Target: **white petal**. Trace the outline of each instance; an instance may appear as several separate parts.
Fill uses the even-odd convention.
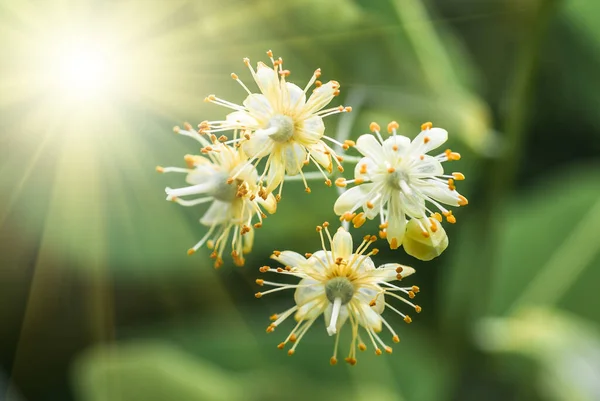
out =
[[[332,262],[332,256],[330,251],[319,250],[313,253],[312,256],[307,260],[312,267],[317,273],[324,273],[324,266],[329,266]]]
[[[277,204],[275,196],[271,193],[269,193],[266,200],[261,197],[257,197],[256,200],[269,214],[271,214],[275,213],[277,208]]]
[[[292,143],[284,146],[284,154],[285,166],[287,174],[291,176],[298,174],[303,167],[303,163],[306,158],[306,152],[303,146],[296,143]]]
[[[401,155],[405,153],[409,147],[411,142],[409,138],[402,135],[394,135],[396,136],[391,136],[387,138],[384,142],[383,147],[390,152],[388,154],[396,154]],[[394,144],[398,149],[393,151]]]
[[[298,253],[291,251],[282,251],[278,256],[272,255],[271,258],[286,266],[295,267],[306,262],[306,258]]]
[[[319,298],[304,304],[300,305],[295,315],[295,320],[307,320],[315,318],[323,312],[328,302],[326,298]]]
[[[377,313],[380,314],[384,311],[385,305],[384,295],[378,291],[370,288],[361,287],[355,294],[355,298],[356,298],[363,303],[371,304],[369,303],[375,298],[375,305],[370,307]]]
[[[352,212],[355,210],[367,201],[371,195],[369,194],[374,185],[375,184],[369,183],[368,184],[364,184],[353,187],[343,193],[336,201],[334,205],[334,211],[337,215],[341,215],[347,212]]]
[[[381,144],[373,135],[369,134],[362,134],[358,139],[356,143],[356,148],[362,155],[372,159],[373,162],[377,164],[382,164],[385,160],[385,155]]]
[[[271,117],[274,113],[273,109],[269,101],[265,95],[259,94],[251,94],[244,100],[243,104],[254,119],[264,127],[268,122]]]
[[[390,245],[396,245],[391,249],[395,249],[401,245],[406,231],[406,219],[400,203],[398,193],[393,193],[388,206],[388,216],[387,239]]]
[[[207,226],[211,226],[214,224],[220,224],[231,221],[231,203],[215,200],[208,209],[200,220],[200,223]]]
[[[363,273],[368,272],[375,269],[375,265],[370,257],[361,256],[358,260],[361,260],[360,265],[356,266],[356,271],[359,273]]]
[[[298,110],[302,109],[306,103],[306,99],[304,91],[296,85],[290,82],[286,82],[287,96],[288,94],[286,108],[291,111]]]
[[[214,165],[203,165],[195,167],[195,169],[186,176],[186,183],[193,185],[201,184],[209,182],[214,182],[214,176],[217,172],[214,167]]]
[[[276,99],[281,96],[280,91],[279,77],[275,70],[261,62],[257,64],[256,77],[257,84],[263,93],[270,99]]]
[[[364,157],[356,164],[354,173],[356,178],[371,180],[375,180],[380,176],[381,167],[374,161],[368,157]],[[366,165],[366,174],[360,173],[364,169]]]
[[[432,128],[427,130],[422,131],[412,142],[409,151],[414,154],[423,154],[428,152],[440,146],[447,141],[448,136],[448,132],[444,129],[440,128]]]
[[[325,130],[323,119],[319,116],[314,115],[302,121],[296,129],[294,134],[294,138],[304,144],[314,144],[321,140]]]
[[[418,187],[425,195],[430,197],[439,202],[452,206],[459,206],[459,193],[455,190],[453,191],[449,189],[447,185],[435,181],[431,181],[427,184],[422,185]]]
[[[363,325],[362,326],[371,328],[377,332],[381,331],[382,326],[382,322],[381,317],[374,309],[370,307],[368,303],[360,302],[355,300],[351,301],[353,305],[356,309],[360,310],[358,317],[359,324]]]
[[[249,157],[254,158],[260,158],[265,156],[271,152],[274,145],[268,134],[268,131],[260,129],[253,134],[250,139],[242,142],[242,147],[244,151]]]
[[[315,113],[323,108],[330,103],[334,96],[334,94],[339,88],[339,84],[333,81],[329,81],[314,90],[312,94],[307,101],[305,106],[302,111],[302,116],[307,116]]]
[[[424,178],[436,176],[443,175],[444,171],[442,166],[440,162],[434,157],[426,155],[423,160],[418,159],[418,160],[411,169],[410,174],[412,177],[419,178]]]
[[[238,126],[245,128],[252,128],[254,129],[259,128],[259,122],[252,115],[247,112],[243,111],[236,111],[231,113],[226,116],[226,121],[230,124]]]
[[[413,193],[409,195],[403,192],[398,193],[399,198],[402,205],[402,209],[406,215],[416,218],[420,218],[426,215],[425,202],[423,198]]]
[[[348,318],[349,314],[348,309],[346,305],[342,305],[340,309],[336,324],[336,328],[338,333],[339,333],[343,325]],[[324,312],[324,317],[326,328],[330,325],[333,307],[332,303],[328,303],[328,304]]]
[[[323,142],[321,141],[313,145],[308,145],[307,148],[311,154],[311,155],[316,161],[328,171],[331,171],[332,163],[331,154],[326,154],[327,150]]]
[[[254,240],[254,237],[255,231],[251,226],[250,231],[246,232],[247,233],[242,236],[242,251],[243,253],[247,253],[251,252]]]
[[[406,277],[414,273],[415,271],[412,267],[406,266],[396,263],[388,263],[378,267],[372,274],[376,278],[383,281],[392,281],[397,280],[397,274],[399,274],[396,269],[399,267],[403,267],[401,273],[402,278]]]
[[[265,190],[269,193],[279,186],[279,184],[283,181],[285,173],[285,166],[282,159],[280,154],[273,153],[271,164],[268,171],[267,176],[268,176],[267,180],[268,184]]]
[[[333,238],[332,245],[335,258],[339,258],[340,257],[348,261],[353,250],[353,245],[352,236],[341,226],[334,235]]]

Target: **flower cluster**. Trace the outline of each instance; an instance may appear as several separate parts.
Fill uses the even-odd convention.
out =
[[[356,362],[356,348],[363,351],[367,348],[359,333],[359,327],[363,328],[377,355],[382,355],[381,347],[388,353],[392,353],[392,348],[384,342],[378,334],[384,326],[389,330],[393,342],[399,342],[399,337],[388,322],[381,315],[386,307],[398,315],[408,324],[412,319],[387,302],[390,298],[399,300],[407,304],[417,312],[421,312],[421,308],[399,294],[413,298],[419,290],[418,286],[400,287],[390,282],[403,279],[415,272],[413,268],[395,263],[388,263],[376,268],[371,257],[379,251],[375,248],[368,252],[369,245],[375,241],[378,237],[368,235],[364,237],[362,243],[354,250],[352,237],[344,228],[340,228],[332,238],[326,221],[322,226],[316,226],[322,240],[322,249],[314,253],[303,256],[292,251],[274,252],[271,257],[285,266],[274,269],[267,266],[261,267],[259,271],[294,276],[300,278],[299,284],[286,284],[258,279],[257,284],[261,286],[267,285],[275,288],[254,294],[258,298],[273,292],[290,289],[295,289],[294,297],[296,305],[279,314],[271,316],[272,323],[267,327],[267,332],[271,332],[284,321],[293,314],[297,324],[278,347],[282,349],[289,343],[293,343],[287,354],[292,355],[303,337],[319,316],[323,315],[328,334],[336,336],[333,354],[330,360],[331,364],[336,364],[340,330],[348,320],[352,333],[350,350],[345,360],[353,366]],[[329,242],[329,251],[326,245],[323,230]]]
[[[449,242],[441,223],[443,214],[449,223],[455,223],[456,219],[450,210],[446,209],[443,204],[454,206],[464,206],[468,203],[467,199],[456,191],[455,181],[466,179],[462,173],[456,172],[445,176],[442,162],[460,160],[460,154],[448,149],[434,157],[426,154],[446,142],[448,135],[447,130],[432,127],[431,123],[422,124],[421,131],[412,141],[407,137],[397,134],[398,124],[393,122],[388,125],[388,132],[392,135],[384,140],[381,135],[379,125],[373,122],[370,127],[373,134],[365,134],[359,137],[356,143],[356,148],[364,157],[356,164],[354,180],[346,180],[342,178],[336,180],[336,185],[343,187],[352,182],[357,185],[343,193],[334,204],[334,211],[344,220],[353,222],[355,227],[362,225],[366,219],[372,219],[379,215],[380,221],[380,236],[387,239],[392,250],[403,245],[406,252],[422,260],[431,260],[445,250]],[[434,212],[430,209],[430,205],[439,210]],[[353,213],[358,209],[363,209],[359,214]]]
[[[188,185],[180,188],[166,188],[167,200],[186,206],[210,204],[199,222],[209,229],[187,253],[191,255],[204,245],[211,249],[216,268],[224,264],[223,255],[230,246],[234,264],[244,265],[244,255],[252,249],[255,229],[260,228],[268,214],[275,213],[282,194],[284,181],[297,179],[303,182],[306,192],[311,192],[307,181],[315,176],[331,186],[334,167],[343,174],[342,162],[356,161],[353,179],[338,177],[335,182],[341,193],[333,208],[343,225],[332,237],[326,223],[318,227],[323,249],[304,256],[292,251],[274,252],[272,257],[284,267],[261,266],[260,272],[298,277],[300,281],[296,285],[258,279],[256,284],[273,288],[256,294],[257,298],[278,291],[294,289],[295,306],[271,317],[267,332],[271,332],[291,316],[298,322],[280,345],[282,349],[292,342],[287,354],[293,355],[301,340],[319,317],[323,314],[328,334],[336,337],[331,364],[336,364],[341,329],[347,321],[351,331],[351,343],[346,362],[356,364],[356,349],[364,351],[367,347],[360,334],[365,332],[377,355],[393,350],[379,335],[385,325],[395,343],[400,339],[382,313],[386,308],[398,315],[408,324],[412,319],[388,302],[395,300],[402,301],[418,313],[422,309],[410,301],[420,291],[417,286],[403,287],[392,283],[415,273],[413,268],[390,262],[376,268],[372,258],[379,250],[368,248],[378,237],[368,234],[354,251],[352,236],[347,230],[351,222],[355,229],[379,216],[379,236],[394,250],[402,246],[406,253],[426,262],[438,256],[448,247],[448,237],[442,225],[443,216],[449,224],[457,221],[449,208],[467,205],[467,199],[456,191],[456,182],[466,178],[460,173],[444,174],[443,163],[460,159],[460,154],[448,149],[434,156],[428,154],[447,141],[448,132],[429,123],[422,124],[420,133],[412,140],[398,133],[398,124],[392,121],[387,128],[389,136],[384,140],[378,124],[372,122],[369,133],[359,136],[356,141],[339,141],[325,134],[324,117],[351,111],[351,107],[327,105],[341,92],[338,81],[320,82],[321,70],[317,69],[303,89],[287,80],[290,75],[281,58],[275,59],[272,52],[267,51],[271,66],[259,62],[254,69],[248,59],[243,59],[259,91],[253,93],[234,72],[231,76],[248,94],[240,105],[210,94],[205,100],[232,110],[222,120],[201,122],[196,130],[189,124],[173,129],[177,134],[188,136],[201,144],[201,154],[184,156],[186,167],[157,167],[157,171],[184,173]],[[362,157],[343,156],[340,152],[354,146]],[[307,174],[302,169],[311,164],[318,170]]]

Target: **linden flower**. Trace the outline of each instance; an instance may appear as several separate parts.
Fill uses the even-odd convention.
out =
[[[244,264],[243,254],[250,252],[253,244],[254,228],[262,227],[262,220],[267,216],[261,211],[261,206],[271,214],[277,209],[274,195],[263,193],[258,197],[257,173],[253,166],[248,166],[244,152],[219,142],[214,137],[212,145],[187,123],[184,130],[174,127],[175,132],[195,139],[205,146],[201,151],[207,156],[198,156],[186,155],[184,159],[189,168],[167,167],[157,167],[157,171],[166,173],[174,172],[187,174],[186,181],[190,186],[174,189],[166,187],[167,200],[174,201],[183,206],[192,206],[211,202],[210,206],[199,222],[210,229],[188,252],[191,256],[205,243],[213,250],[211,257],[215,259],[215,267],[220,267],[223,263],[222,256],[231,233],[233,233],[231,242],[232,256],[235,264],[239,266]],[[200,198],[185,200],[180,197],[200,194]],[[252,225],[254,216],[258,216],[258,222]],[[233,175],[237,176],[236,180],[229,179]]]
[[[378,334],[384,326],[391,332],[393,342],[399,342],[399,338],[390,325],[381,315],[386,307],[401,316],[407,324],[412,320],[387,302],[388,298],[396,298],[411,306],[418,313],[422,309],[398,294],[405,294],[412,299],[419,290],[416,286],[400,287],[390,283],[414,273],[414,269],[395,263],[391,263],[375,268],[370,256],[377,253],[376,249],[366,252],[372,242],[376,240],[376,236],[366,236],[353,254],[353,241],[351,235],[341,227],[332,238],[328,230],[328,222],[321,226],[316,226],[322,241],[322,249],[305,257],[292,251],[274,252],[272,258],[285,265],[285,268],[274,269],[267,266],[260,268],[261,272],[271,272],[299,277],[300,281],[297,285],[285,284],[258,279],[256,284],[274,286],[271,290],[256,293],[257,298],[273,292],[289,289],[295,289],[294,297],[296,305],[280,314],[271,315],[272,323],[267,327],[267,332],[271,332],[291,315],[295,314],[296,326],[277,348],[283,349],[288,342],[294,343],[287,353],[292,355],[303,337],[318,317],[323,313],[329,336],[336,334],[333,355],[330,360],[331,364],[337,363],[337,353],[340,331],[345,322],[349,321],[352,332],[352,336],[349,354],[345,360],[353,366],[356,362],[356,349],[363,351],[367,348],[359,334],[359,326],[363,328],[378,355],[382,353],[380,346],[388,353],[392,353],[392,348],[385,344]],[[329,241],[331,250],[326,250],[323,230]]]
[[[456,172],[445,176],[441,162],[460,160],[460,154],[453,152],[449,149],[436,156],[426,154],[447,141],[447,131],[440,128],[433,128],[431,123],[423,123],[421,133],[411,142],[409,138],[397,134],[398,123],[393,122],[388,125],[388,132],[393,135],[384,141],[380,134],[380,128],[375,122],[370,125],[375,135],[365,134],[359,137],[356,143],[356,148],[364,157],[356,164],[354,180],[338,179],[335,184],[343,188],[349,183],[360,184],[344,192],[335,203],[334,210],[344,220],[353,222],[356,227],[362,225],[366,219],[374,219],[379,213],[380,219],[380,236],[387,239],[392,249],[396,249],[405,242],[405,251],[422,260],[428,260],[440,254],[447,245],[447,237],[441,225],[442,216],[429,208],[431,204],[444,215],[449,223],[456,223],[456,218],[442,204],[453,206],[467,206],[468,200],[456,191],[455,180],[464,180],[464,174]],[[407,219],[414,219],[413,225],[417,225],[424,240],[419,244],[414,244],[414,229],[407,236]],[[426,250],[425,254],[410,252],[415,249]],[[360,207],[362,212],[354,213]],[[412,242],[406,247],[408,241]]]
[[[313,162],[324,176],[327,185],[331,185],[331,181],[323,170],[332,171],[332,158],[339,170],[344,171],[340,163],[344,159],[322,140],[326,139],[347,149],[349,144],[342,144],[324,134],[325,130],[323,118],[334,114],[351,111],[350,107],[340,106],[324,109],[339,92],[340,84],[334,80],[323,84],[317,80],[322,73],[318,68],[304,89],[285,80],[291,71],[283,69],[283,59],[274,60],[272,51],[268,51],[273,67],[268,66],[259,61],[255,72],[247,58],[243,61],[249,69],[261,93],[252,93],[236,74],[230,74],[243,88],[248,94],[241,106],[210,95],[204,100],[235,110],[222,121],[203,122],[200,127],[204,132],[211,133],[233,130],[240,133],[241,137],[230,142],[240,142],[254,166],[266,157],[265,169],[260,178],[261,183],[266,176],[266,191],[270,193],[279,186],[278,198],[281,197],[284,175],[293,176],[301,174],[307,192],[311,192],[302,172],[303,166]],[[313,83],[316,87],[307,100],[306,95]]]

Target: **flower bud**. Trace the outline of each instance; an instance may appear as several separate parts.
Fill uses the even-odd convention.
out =
[[[434,219],[411,219],[407,224],[405,237],[402,244],[406,252],[410,255],[416,258],[424,261],[428,261],[440,255],[448,247],[448,238],[441,224]]]

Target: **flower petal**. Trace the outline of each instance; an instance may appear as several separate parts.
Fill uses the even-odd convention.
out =
[[[448,132],[444,129],[440,128],[430,128],[432,129],[427,129],[419,133],[412,142],[410,147],[409,152],[413,154],[422,154],[427,153],[432,150],[440,146],[447,141],[448,136]]]
[[[306,119],[301,122],[297,127],[294,133],[294,139],[304,144],[314,144],[321,140],[323,136],[325,129],[324,125],[323,120],[320,116],[314,115]]]
[[[269,214],[273,214],[276,212],[277,206],[277,202],[275,196],[271,193],[267,194],[267,199],[263,199],[262,197],[257,197],[256,200]]]
[[[360,302],[354,299],[351,301],[353,306],[357,311],[357,316],[359,324],[365,327],[371,328],[377,332],[381,331],[382,327],[382,322],[381,317],[374,309],[370,307],[368,303]]]
[[[261,62],[257,63],[256,77],[256,81],[261,91],[269,100],[273,101],[279,99],[281,96],[280,83],[280,79],[276,71],[272,68]],[[274,105],[277,103],[273,102],[272,104]]]
[[[336,201],[334,205],[334,211],[337,215],[341,215],[347,212],[352,212],[366,202],[370,196],[370,192],[374,185],[375,184],[369,183],[367,184],[359,185],[349,189],[340,195],[340,196]]]
[[[301,110],[304,106],[306,102],[306,97],[304,91],[296,85],[286,81],[287,98],[283,100],[286,101],[285,107],[288,111],[292,113],[296,110]]]
[[[425,154],[423,160],[418,159],[418,161],[414,165],[411,170],[411,177],[420,178],[425,178],[443,175],[444,170],[440,162],[434,157]]]
[[[421,185],[419,188],[423,194],[439,202],[452,206],[459,206],[459,193],[455,190],[450,190],[446,184],[430,180],[427,184]]]
[[[303,320],[308,320],[313,319],[319,316],[323,312],[325,308],[328,303],[326,298],[322,299],[318,298],[311,301],[300,305],[295,315],[295,319],[298,321]]]
[[[271,117],[274,113],[274,110],[266,96],[261,94],[249,94],[242,104],[247,108],[248,112],[260,125],[264,127],[268,122]]]
[[[226,118],[227,123],[243,128],[248,128],[255,129],[260,128],[260,125],[256,118],[249,113],[244,111],[236,111],[227,115]]]
[[[387,239],[392,249],[396,249],[402,244],[406,228],[406,218],[401,206],[398,193],[393,193],[388,204],[388,216]]]
[[[339,88],[339,84],[334,81],[330,81],[313,90],[313,92],[302,111],[301,117],[306,117],[320,110],[330,103],[334,96],[334,94]]]
[[[274,145],[273,141],[269,137],[268,131],[261,129],[255,131],[251,138],[242,142],[242,146],[243,150],[249,157],[254,158],[260,158],[264,157],[272,151]]]
[[[293,142],[293,143],[284,146],[284,154],[285,168],[288,175],[292,176],[298,174],[303,167],[303,163],[306,158],[306,152],[303,146]]]
[[[271,258],[277,261],[285,266],[295,267],[306,262],[306,258],[298,253],[291,251],[283,251],[276,255],[272,255]]]
[[[385,155],[382,146],[379,142],[373,135],[369,134],[362,134],[357,140],[356,144],[356,148],[362,155],[372,159],[373,162],[377,164],[383,163],[385,159]]]
[[[334,235],[332,243],[332,250],[334,254],[334,260],[340,257],[348,261],[352,254],[353,248],[353,243],[352,236],[341,226]]]
[[[307,145],[307,149],[308,149],[310,153],[312,158],[313,158],[322,166],[328,171],[331,172],[332,168],[332,164],[331,153],[327,149],[325,145],[321,140],[317,143],[312,145]]]
[[[231,219],[231,203],[215,200],[208,209],[200,220],[200,223],[206,226],[211,226],[214,224],[221,224],[227,222]]]

